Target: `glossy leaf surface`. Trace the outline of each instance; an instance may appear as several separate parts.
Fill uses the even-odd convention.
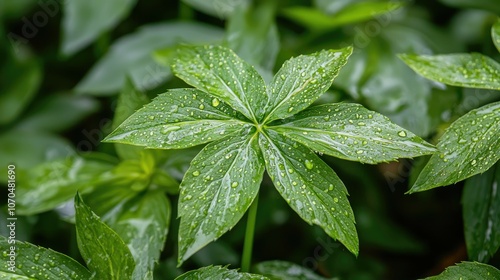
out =
[[[181,219],[179,233],[179,263],[181,263],[202,247],[218,238],[233,227],[241,218],[257,195],[264,172],[264,166],[262,156],[259,150],[256,136],[247,132],[237,136],[229,137],[221,141],[208,144],[193,160],[181,184],[178,214]]]
[[[475,53],[470,54],[451,54],[430,56],[426,55],[400,55],[401,59],[419,74],[429,79],[443,83],[456,86],[490,89],[500,90],[500,64],[494,60],[481,54]]]
[[[289,122],[270,128],[316,151],[344,159],[357,161],[365,163],[375,163],[394,160],[400,158],[414,157],[432,153],[436,150],[419,137],[408,131],[394,124],[386,117],[378,113],[366,109],[358,104],[338,103],[312,107],[294,116]]]
[[[192,89],[172,89],[160,95],[125,121],[114,131],[106,137],[105,141],[144,146],[150,148],[175,149],[191,147],[219,139],[242,129],[244,123],[238,119],[239,114],[226,104],[218,99],[198,90]]]
[[[441,137],[437,146],[438,152],[433,155],[420,174],[409,192],[423,191],[437,187],[453,184],[479,173],[483,173],[496,163],[500,158],[500,137],[500,102],[495,102],[471,111],[454,122],[449,126]]]
[[[304,220],[310,224],[315,224],[323,228],[328,235],[344,244],[353,254],[357,255],[359,245],[355,225],[354,216],[347,197],[347,190],[342,182],[331,168],[319,158],[316,154],[306,147],[269,130],[266,135],[260,134],[259,144],[263,152],[267,171],[277,189],[293,210]]]

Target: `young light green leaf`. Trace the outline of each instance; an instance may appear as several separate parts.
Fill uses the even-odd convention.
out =
[[[500,279],[500,270],[490,265],[476,262],[463,262],[449,267],[443,272],[439,275],[425,278],[425,280],[454,280],[458,279],[463,280],[489,279]]]
[[[328,235],[344,244],[348,250],[357,256],[359,248],[359,244],[355,226],[354,216],[347,197],[347,190],[342,182],[331,168],[319,158],[316,154],[306,147],[271,130],[267,130],[266,134],[260,134],[259,144],[263,152],[267,171],[277,189],[294,211],[298,213],[301,218],[310,224],[316,224],[323,228]]]
[[[471,111],[454,122],[447,129],[441,137],[437,146],[439,151],[433,155],[418,177],[414,185],[408,192],[411,193],[430,189],[441,186],[450,185],[477,174],[485,172],[500,159],[500,137],[500,102],[495,102]]]
[[[75,197],[76,225],[77,239],[78,247],[83,258],[92,272],[96,279],[125,280],[131,280],[135,266],[135,261],[129,249],[118,234],[101,221],[100,219],[83,201],[79,193]]]
[[[470,54],[458,54],[434,55],[436,56],[408,54],[400,55],[400,58],[415,71],[421,75],[429,79],[450,85],[456,86],[489,89],[500,90],[500,64],[488,57],[477,53]]]
[[[117,217],[115,221],[109,224],[112,229],[120,236],[131,251],[136,263],[136,267],[132,279],[141,279],[146,280],[153,279],[153,270],[155,265],[158,261],[165,242],[169,227],[171,211],[170,202],[162,192],[158,191],[150,191],[141,194],[125,204],[119,213],[113,213]]]
[[[466,180],[462,195],[464,230],[468,254],[469,259],[486,263],[496,253],[500,246],[500,194],[497,190],[500,185],[500,164],[497,164],[484,173],[477,175]]]
[[[76,156],[72,156],[64,159],[46,162],[28,171],[26,178],[17,188],[18,193],[17,204],[17,210],[19,214],[26,215],[30,215],[50,210],[73,198],[78,190],[83,193],[90,191],[107,176],[113,167],[111,163]]]
[[[178,211],[180,219],[179,238],[179,265],[197,251],[210,242],[218,238],[233,227],[241,218],[249,207],[256,196],[264,173],[264,165],[255,134],[250,134],[248,130],[237,136],[229,137],[219,142],[210,143],[194,158],[181,184]]]
[[[184,46],[177,49],[177,54],[173,60],[172,70],[177,76],[196,88],[209,94],[225,102],[243,114],[250,120],[256,123],[262,119],[264,113],[263,109],[268,100],[267,90],[264,81],[257,71],[250,65],[237,56],[232,50],[221,46]]]
[[[270,280],[267,277],[259,275],[247,273],[242,273],[235,270],[230,270],[225,267],[217,266],[208,266],[210,267],[205,267],[185,273],[176,278],[175,280],[188,280],[199,279],[222,280]]]
[[[497,20],[494,25],[493,25],[491,30],[492,38],[494,44],[499,52],[500,52],[500,19],[497,19]]]
[[[25,280],[34,279],[44,280],[57,279],[80,279],[85,280],[90,279],[91,273],[86,268],[76,261],[69,257],[61,253],[25,242],[15,240],[15,243],[5,237],[0,235],[0,250],[3,257],[0,258],[0,279],[27,279]],[[15,264],[13,271],[8,268]],[[16,249],[13,252],[11,249],[12,247]]]
[[[433,153],[435,149],[419,137],[393,123],[385,116],[369,110],[358,104],[344,103],[329,104],[312,107],[292,117],[291,121],[269,128],[316,151],[344,159],[368,163],[375,163],[392,161],[398,158],[409,158]]]
[[[384,2],[367,2],[365,1],[360,3],[352,3],[334,14],[330,15],[325,14],[323,10],[300,6],[287,8],[282,12],[286,17],[301,24],[309,29],[318,30],[332,29],[340,26],[368,20],[385,13],[392,11],[401,7],[403,2],[394,2],[390,1]]]
[[[84,1],[71,1],[63,5],[64,10],[61,27],[62,29],[62,44],[61,49],[63,54],[68,55],[73,54],[93,41],[102,33],[114,27],[128,14],[135,4],[137,0],[115,0],[103,2],[96,0],[88,0]],[[59,10],[59,4],[55,5]]]
[[[327,280],[327,278],[322,277],[316,274],[312,271],[306,268],[290,262],[276,260],[274,261],[267,261],[259,263],[255,266],[255,272],[272,277],[272,279],[281,280]]]
[[[77,91],[82,93],[100,95],[107,95],[117,93],[123,85],[126,77],[130,77],[135,87],[141,90],[154,88],[171,76],[171,71],[167,68],[158,65],[151,56],[151,53],[156,50],[173,46],[179,43],[207,43],[221,40],[224,34],[222,29],[204,24],[189,22],[170,22],[147,25],[144,25],[136,32],[116,40],[105,55],[92,68],[89,72],[76,87]]]
[[[107,137],[104,141],[144,146],[149,148],[176,149],[191,147],[220,139],[231,133],[242,130],[244,123],[238,119],[243,117],[222,101],[204,92],[194,89],[172,89],[158,96],[150,103],[132,115]]]
[[[272,97],[266,106],[266,117],[263,122],[266,123],[291,116],[301,111],[310,105],[322,94],[329,88],[340,70],[346,63],[348,58],[352,52],[352,47],[348,47],[340,50],[325,50],[308,55],[302,55],[286,61],[274,77],[269,90]]]

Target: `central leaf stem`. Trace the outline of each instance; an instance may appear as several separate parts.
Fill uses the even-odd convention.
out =
[[[245,235],[242,258],[241,269],[242,272],[249,272],[250,270],[252,253],[254,236],[255,229],[256,217],[258,205],[258,193],[249,209],[247,219],[247,225]]]

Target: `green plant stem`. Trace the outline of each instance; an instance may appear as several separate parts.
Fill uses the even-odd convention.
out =
[[[258,194],[250,207],[248,212],[247,221],[243,251],[241,267],[241,272],[249,272],[250,270],[251,261],[253,245],[255,228],[257,210],[258,206]]]

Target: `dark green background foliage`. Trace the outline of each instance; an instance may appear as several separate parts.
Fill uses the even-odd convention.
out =
[[[0,152],[2,194],[0,204],[0,279],[420,279],[500,279],[500,165],[500,0],[391,1],[387,0],[185,0],[181,1],[89,0],[6,0],[0,2]],[[7,165],[16,165],[16,243],[17,255],[15,271],[8,270],[9,249]]]

